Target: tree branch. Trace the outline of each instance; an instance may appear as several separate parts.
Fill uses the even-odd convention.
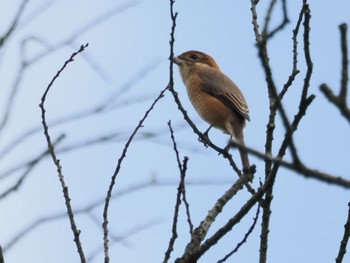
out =
[[[271,18],[276,2],[276,0],[271,0],[265,19],[264,27],[263,28],[262,35],[264,39],[264,41],[266,41],[271,38],[277,33],[280,31],[282,31],[289,22],[290,22],[288,16],[286,4],[286,0],[282,0],[282,9],[283,19],[281,23],[272,30],[270,31],[268,30],[270,23]]]
[[[253,218],[253,222],[251,226],[248,230],[243,239],[237,245],[233,250],[222,259],[217,262],[218,263],[222,263],[224,262],[235,253],[239,250],[239,249],[247,240],[250,235],[253,231],[256,225],[257,221],[259,217],[260,211],[260,206],[258,203],[258,206],[255,217]]]
[[[111,182],[109,186],[105,200],[105,204],[103,212],[103,225],[102,223],[103,229],[104,251],[105,257],[104,261],[107,263],[110,261],[109,255],[108,224],[108,214],[109,206],[112,195],[113,190],[116,180],[121,168],[122,163],[126,156],[126,154],[130,145],[138,131],[143,127],[143,124],[152,110],[160,99],[164,97],[164,93],[169,89],[169,85],[163,89],[145,113],[139,123],[134,130],[127,141],[124,147],[121,155],[118,160],[113,176],[111,178]]]
[[[343,237],[340,244],[338,255],[335,261],[337,262],[335,263],[342,263],[344,255],[346,254],[346,248],[349,240],[350,234],[350,203],[348,203],[348,207],[349,207],[348,211],[348,215],[347,220],[344,226],[344,232]]]
[[[347,28],[348,28],[347,24],[341,24],[339,27],[341,35],[341,41],[342,61],[342,65],[341,82],[339,95],[335,95],[331,89],[327,84],[321,84],[320,89],[329,101],[336,106],[341,113],[350,124],[350,110],[347,104],[347,99],[348,79],[349,81],[348,72],[348,68],[349,60],[348,56],[347,37]]]
[[[23,14],[24,11],[26,6],[29,1],[27,0],[23,0],[19,7],[19,8],[10,26],[6,32],[1,38],[0,36],[0,49],[10,37],[18,26],[18,23]]]
[[[244,174],[217,200],[213,207],[208,213],[206,217],[194,231],[193,235],[190,242],[186,247],[184,254],[181,258],[176,259],[175,263],[188,263],[197,262],[198,258],[202,256],[207,250],[218,242],[226,233],[230,231],[235,224],[247,213],[256,202],[260,201],[262,194],[258,191],[251,199],[251,200],[255,199],[254,204],[251,204],[246,207],[244,205],[244,213],[237,215],[230,220],[227,224],[218,231],[210,238],[205,241],[203,245],[200,245],[206,236],[212,224],[215,220],[218,215],[220,214],[227,203],[229,201],[238,193],[246,183],[252,179],[250,174]]]
[[[172,228],[172,235],[170,239],[168,247],[164,258],[163,263],[167,263],[169,261],[172,250],[173,251],[176,238],[178,237],[177,230],[177,226],[179,210],[181,203],[181,196],[185,196],[185,179],[187,167],[187,164],[189,159],[186,155],[184,158],[183,163],[181,163],[177,146],[175,139],[173,130],[171,126],[171,122],[169,120],[168,125],[170,130],[173,147],[176,157],[176,159],[178,166],[180,174],[180,181],[178,186],[177,193],[176,202],[174,212]],[[191,227],[192,225],[190,218],[188,217],[189,222]]]
[[[69,195],[68,188],[65,183],[64,177],[62,172],[62,168],[60,164],[60,160],[57,158],[54,147],[49,134],[45,113],[45,108],[44,103],[45,105],[46,98],[50,89],[56,80],[64,70],[69,63],[74,61],[75,56],[84,51],[88,44],[84,44],[86,45],[82,45],[78,51],[73,53],[70,58],[66,61],[62,67],[56,74],[51,81],[47,87],[41,99],[41,102],[39,106],[41,110],[41,114],[45,137],[47,141],[49,152],[55,165],[56,165],[59,178],[63,191],[65,202],[67,209],[67,213],[68,213],[72,231],[73,231],[74,238],[80,258],[82,263],[86,262],[85,256],[83,251],[82,246],[80,239],[80,231],[77,227],[75,222],[73,210],[71,206],[71,200]]]

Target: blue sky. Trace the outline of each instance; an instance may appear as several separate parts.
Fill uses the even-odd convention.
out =
[[[21,80],[9,122],[0,135],[0,152],[28,130],[41,127],[39,104],[42,93],[53,76],[65,61],[80,45],[88,42],[89,46],[64,72],[50,91],[46,104],[49,124],[111,100],[111,110],[104,113],[61,125],[49,126],[53,139],[64,133],[66,137],[57,148],[74,209],[79,209],[90,203],[104,198],[113,172],[126,140],[154,99],[168,82],[170,18],[168,1],[161,0],[143,1],[124,1],[117,4],[113,1],[42,1],[29,1],[19,28],[0,52],[0,75],[2,91],[0,102],[2,112],[15,81],[20,59],[20,42],[31,37],[25,49],[25,58],[30,60],[48,48],[52,51],[29,67]],[[168,91],[165,97],[157,104],[130,148],[117,180],[113,195],[117,195],[133,187],[140,186],[140,191],[130,191],[112,202],[110,208],[110,226],[112,235],[124,237],[122,241],[111,244],[111,262],[161,262],[171,234],[171,225],[179,175],[167,125],[168,120],[172,121],[181,157],[189,156],[187,192],[194,224],[198,224],[217,199],[236,179],[226,161],[211,150],[203,147],[183,119]],[[249,105],[251,120],[245,131],[246,144],[263,152],[268,111],[266,83],[254,43],[249,1],[178,0],[174,10],[178,12],[175,48],[176,54],[192,49],[204,51],[215,58],[223,71],[234,80],[244,93]],[[282,168],[276,180],[272,212],[268,262],[331,262],[336,257],[347,213],[348,191],[303,177]],[[319,91],[319,85],[326,82],[337,92],[340,84],[340,39],[338,25],[344,22],[349,23],[350,2],[343,0],[330,1],[309,1],[312,16],[310,39],[314,73],[309,90],[317,96],[295,135],[298,152],[308,166],[348,178],[350,137],[348,124]],[[64,202],[55,167],[47,157],[35,167],[20,189],[0,201],[0,243],[4,248],[17,233],[40,218],[65,212]],[[59,262],[79,262],[67,217],[44,224],[32,230],[5,253],[6,262]],[[280,89],[291,72],[292,32],[302,5],[301,1],[288,1],[290,23],[283,32],[275,36],[268,46],[275,81]],[[91,262],[102,262],[102,206],[98,206],[89,214],[77,215],[77,222],[87,256],[99,251]],[[47,143],[40,131],[29,137],[1,160],[0,175],[44,151]],[[218,256],[228,253],[242,238],[251,224],[255,212],[254,208],[236,228],[199,262],[217,262]],[[302,46],[299,46],[299,76],[284,100],[289,119],[296,113],[305,71]],[[260,221],[248,241],[228,262],[257,262],[260,230]],[[203,132],[207,127],[192,108],[176,68],[174,69],[175,87],[186,110]],[[212,227],[211,234],[243,205],[250,195],[242,191],[224,210]],[[178,232],[180,236],[175,246],[172,261],[181,254],[189,237],[184,211],[182,206]],[[0,32],[4,31],[20,1],[1,1]],[[65,148],[110,133],[117,133],[115,139],[109,142],[65,152]],[[9,176],[1,179],[1,193],[19,178],[24,168]],[[229,138],[219,131],[212,130],[209,137],[218,145],[224,146]],[[264,174],[263,162],[251,156],[251,162],[258,166],[254,186]],[[275,136],[275,152],[283,138],[284,131],[279,118]],[[272,18],[272,26],[278,24],[281,18],[280,5]],[[261,20],[265,17],[266,3],[262,0],[258,10]],[[142,134],[157,133],[156,138],[144,139]],[[107,18],[101,23],[88,24],[101,16]],[[81,34],[77,34],[85,24],[92,28]],[[44,6],[48,7],[35,18],[30,18]],[[240,164],[238,153],[233,151],[233,157]],[[108,16],[112,9],[116,14]],[[135,101],[124,106],[130,99]]]

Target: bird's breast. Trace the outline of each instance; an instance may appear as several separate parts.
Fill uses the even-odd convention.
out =
[[[232,110],[219,100],[205,92],[204,91],[204,87],[201,85],[206,85],[198,79],[189,78],[185,84],[187,89],[188,95],[194,107],[200,116],[207,122],[211,125],[222,130],[227,133],[230,133],[227,129],[227,123],[231,123],[231,118],[236,114]]]

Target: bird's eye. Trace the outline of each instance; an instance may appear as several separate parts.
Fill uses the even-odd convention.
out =
[[[199,58],[198,55],[194,54],[192,54],[191,57],[191,59],[196,60],[200,59]]]

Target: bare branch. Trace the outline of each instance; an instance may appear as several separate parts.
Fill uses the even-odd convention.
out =
[[[154,98],[154,96],[134,96],[128,100],[124,100],[116,101],[120,98],[120,94],[124,94],[128,91],[139,81],[146,77],[151,71],[155,69],[160,62],[157,60],[155,60],[145,66],[141,68],[136,72],[134,76],[121,85],[118,90],[109,94],[103,99],[99,102],[89,108],[80,111],[72,114],[71,115],[53,120],[49,123],[51,128],[60,125],[69,123],[74,121],[78,121],[98,114],[105,113],[130,105],[137,103],[143,102]],[[28,139],[33,135],[41,131],[41,127],[37,126],[39,127],[34,127],[25,131],[18,136],[7,144],[0,152],[0,159],[7,154],[13,150],[22,143]],[[12,108],[7,107],[9,112]],[[21,74],[17,75],[20,79]],[[18,87],[18,85],[14,85],[14,87]],[[109,137],[111,135],[105,135]]]
[[[349,60],[348,56],[347,37],[347,24],[341,24],[339,27],[341,35],[341,40],[342,62],[341,85],[339,95],[335,95],[331,89],[327,84],[322,84],[319,89],[323,92],[327,99],[337,107],[346,120],[350,123],[350,110],[347,104],[347,99],[348,79],[349,81],[348,72],[348,68]]]
[[[22,175],[19,178],[13,186],[8,188],[5,192],[0,194],[0,200],[6,197],[11,193],[18,190],[22,185],[22,184],[29,174],[36,166],[40,161],[44,159],[49,153],[49,149],[47,149],[44,151],[32,160],[29,162],[22,165],[21,166],[26,168]],[[53,143],[54,148],[64,137],[64,135],[60,135]],[[4,175],[0,177],[0,179],[4,178],[6,174],[6,172]]]
[[[256,38],[257,45],[260,59],[262,63],[263,68],[265,72],[266,79],[270,104],[270,111],[269,120],[267,126],[265,150],[267,155],[272,155],[272,147],[273,137],[275,126],[275,121],[277,109],[281,116],[282,121],[286,130],[286,134],[289,138],[289,145],[293,158],[298,159],[296,149],[292,135],[290,130],[291,126],[289,120],[282,104],[280,98],[277,93],[277,88],[273,79],[272,72],[270,65],[270,61],[267,49],[266,41],[262,39],[259,30],[259,25],[257,20],[257,16],[256,7],[255,1],[252,0],[251,3],[252,18],[253,28]],[[265,163],[265,171],[266,177],[269,173],[271,168],[271,163],[268,159]],[[307,89],[309,85],[305,85],[303,91],[303,95]],[[302,8],[303,12],[305,12],[306,5],[305,2]],[[289,82],[292,80],[288,80],[286,86]],[[312,74],[312,67],[310,71]],[[303,82],[306,83],[307,81]],[[292,76],[293,79],[293,73]]]
[[[281,23],[272,30],[270,31],[268,30],[270,23],[271,18],[276,2],[276,0],[271,0],[265,19],[264,28],[263,26],[262,36],[264,37],[264,41],[266,41],[271,38],[277,33],[280,31],[282,31],[286,25],[290,22],[288,17],[286,4],[286,0],[282,0],[282,9],[283,19]]]
[[[184,182],[183,187],[183,191],[182,195],[184,204],[185,204],[187,220],[189,227],[189,231],[192,238],[194,230],[193,228],[193,225],[190,212],[189,206],[189,202],[187,201],[186,192],[186,186]],[[186,168],[188,167],[183,167]]]
[[[83,251],[82,246],[80,239],[80,230],[78,230],[75,222],[73,210],[71,206],[71,200],[69,195],[68,188],[65,183],[61,165],[60,166],[60,161],[57,157],[55,151],[54,146],[51,140],[48,130],[45,113],[45,108],[44,106],[48,92],[56,80],[64,70],[69,63],[74,61],[75,56],[84,51],[88,44],[84,44],[86,45],[82,45],[78,51],[73,53],[70,58],[66,61],[62,67],[56,74],[51,81],[47,87],[41,99],[41,102],[39,106],[41,109],[41,114],[45,137],[47,141],[48,145],[49,152],[55,165],[56,165],[59,178],[62,187],[68,214],[69,216],[70,222],[78,252],[82,263],[86,262],[85,256]]]
[[[17,75],[15,79],[15,82],[12,89],[11,90],[7,100],[6,99],[6,104],[4,112],[2,115],[0,123],[0,136],[2,131],[3,131],[9,120],[12,112],[14,103],[17,93],[19,89],[19,85],[22,80],[23,74],[27,66],[27,65],[22,64],[20,68],[17,73]]]
[[[15,15],[14,19],[10,25],[10,26],[5,34],[1,37],[0,38],[0,49],[10,37],[18,26],[18,23],[20,19],[21,18],[26,6],[29,1],[27,0],[23,0],[19,7],[19,8],[16,15]]]
[[[240,222],[242,218],[246,215],[257,202],[260,202],[263,196],[266,192],[266,190],[270,188],[274,180],[273,176],[267,178],[263,186],[259,188],[255,195],[253,195],[230,220],[216,232],[213,236],[209,238],[200,246],[201,241],[207,233],[208,228],[209,228],[212,221],[208,218],[212,215],[216,216],[215,215],[219,212],[214,208],[220,208],[219,200],[221,199],[226,200],[226,195],[230,196],[236,194],[232,192],[236,192],[240,189],[234,189],[244,185],[244,180],[249,180],[249,175],[245,174],[240,178],[236,182],[217,202],[213,209],[209,211],[206,220],[202,221],[200,225],[194,232],[194,236],[196,239],[192,238],[191,243],[187,245],[184,255],[180,258],[176,259],[175,263],[190,263],[195,262],[207,251],[214,245],[233,228],[236,224]]]
[[[334,175],[326,173],[326,172],[311,168],[307,166],[302,162],[298,163],[292,162],[288,162],[278,157],[278,156],[274,157],[270,155],[267,155],[257,150],[250,147],[239,145],[238,142],[232,141],[231,145],[239,147],[243,147],[251,154],[263,160],[268,160],[273,163],[276,163],[283,167],[296,172],[302,175],[306,178],[311,178],[330,184],[332,184],[346,188],[350,188],[350,180],[347,180],[339,176]]]
[[[133,227],[129,230],[125,231],[117,236],[110,235],[111,237],[111,242],[110,240],[111,245],[115,245],[116,244],[120,245],[124,240],[133,236],[158,224],[162,222],[161,220],[154,219],[154,220],[146,222],[142,222],[142,223]],[[87,262],[93,262],[93,261],[97,255],[98,255],[102,252],[103,248],[99,246],[87,256]]]
[[[185,179],[187,167],[187,165],[189,158],[185,156],[182,165],[181,163],[177,146],[175,139],[173,130],[171,126],[171,122],[169,120],[168,125],[170,130],[173,147],[175,153],[178,166],[180,173],[180,181],[178,186],[177,193],[176,202],[174,212],[172,228],[172,235],[170,239],[168,247],[165,253],[165,257],[164,258],[163,263],[167,263],[169,261],[172,250],[173,252],[175,242],[177,237],[178,237],[177,230],[177,226],[179,210],[181,203],[181,196],[184,195],[185,197]]]
[[[64,218],[68,216],[66,212],[59,212],[54,214],[35,219],[33,222],[28,224],[25,228],[21,230],[16,234],[3,246],[5,251],[10,249],[20,240],[40,226],[47,223]],[[152,177],[144,182],[140,182],[125,189],[121,189],[114,195],[112,197],[113,200],[127,195],[132,194],[143,189],[154,187],[164,187],[173,186],[179,183],[174,180],[168,181],[161,181],[156,178]],[[77,208],[74,212],[75,215],[84,214],[91,214],[91,211],[104,204],[105,200],[106,199],[102,198],[93,201],[87,204],[80,208]],[[187,184],[190,185],[206,185],[204,186],[213,185],[226,185],[230,183],[226,181],[220,181],[214,180],[212,181],[188,181]]]
[[[30,64],[36,62],[45,57],[49,54],[63,46],[68,46],[72,44],[79,37],[83,34],[87,32],[116,15],[121,13],[135,6],[139,3],[139,0],[133,0],[135,1],[130,1],[121,5],[111,9],[101,14],[80,27],[68,36],[63,40],[53,45],[48,45],[46,49],[42,52],[33,57],[26,62]]]
[[[231,230],[233,226],[222,230],[220,235],[217,234],[219,231],[211,238],[206,241],[206,249],[202,249],[201,244],[208,232],[212,224],[216,218],[222,211],[227,202],[241,190],[245,183],[251,180],[250,174],[245,174],[237,180],[216,202],[212,209],[208,213],[204,220],[200,224],[194,231],[191,241],[186,247],[185,252],[181,259],[177,259],[175,262],[179,263],[192,262],[197,262],[191,260],[196,260],[202,255],[213,245],[218,242],[218,240]]]
[[[280,114],[286,131],[284,140],[276,158],[281,160],[285,155],[286,150],[289,146],[295,164],[299,164],[300,162],[293,139],[293,134],[296,130],[302,118],[305,114],[306,110],[316,96],[312,95],[307,97],[308,90],[312,73],[312,63],[309,48],[309,30],[310,32],[309,22],[311,17],[309,8],[305,0],[304,1],[297,25],[294,31],[293,40],[293,69],[291,74],[281,93],[278,96],[276,86],[273,79],[267,47],[267,39],[261,38],[259,31],[259,26],[257,18],[256,6],[256,2],[252,0],[251,5],[253,29],[254,31],[260,58],[265,73],[270,104],[270,109],[269,120],[267,125],[265,151],[265,155],[272,156],[272,148],[274,136],[275,121],[277,110]],[[290,123],[283,106],[281,100],[288,88],[292,83],[296,74],[297,56],[297,46],[296,37],[301,21],[302,13],[304,17],[304,53],[307,65],[307,70],[301,95],[299,110],[292,123]],[[270,216],[271,212],[270,207],[272,200],[273,183],[280,165],[279,163],[272,163],[270,159],[265,159],[265,174],[266,178],[271,178],[272,182],[271,188],[267,190],[266,194],[265,203],[263,207],[262,225],[260,249],[260,263],[265,263],[267,259],[267,251],[269,227]]]
[[[174,132],[170,120],[168,124],[171,133],[171,137],[173,142],[173,147],[176,154],[177,161],[179,169],[181,176],[181,191],[184,204],[185,204],[186,212],[187,219],[189,226],[191,237],[193,234],[193,225],[190,214],[189,205],[189,204],[186,197],[186,191],[185,178],[187,167],[188,159],[189,159],[186,155],[183,161],[183,164],[181,164],[177,147],[174,136]]]
[[[299,16],[295,27],[293,31],[293,37],[292,35],[293,45],[293,64],[292,71],[288,79],[288,80],[279,94],[279,99],[282,100],[285,94],[293,83],[297,74],[301,73],[300,72],[297,66],[298,64],[298,43],[297,39],[299,32],[300,27],[304,14],[304,8],[302,8],[299,14]]]
[[[341,35],[341,40],[342,60],[342,66],[341,83],[341,87],[339,97],[346,101],[347,93],[348,79],[349,81],[348,72],[348,67],[349,61],[348,56],[347,37],[347,33],[348,25],[344,23],[339,26],[340,31]]]
[[[310,26],[311,12],[306,0],[304,0],[304,4],[302,9],[304,10],[304,33],[303,37],[304,43],[304,56],[306,61],[307,69],[304,81],[299,108],[299,109],[304,106],[307,102],[306,103],[307,99],[308,90],[310,86],[311,77],[313,72],[313,63],[311,59],[310,48]]]
[[[343,258],[346,253],[346,248],[349,240],[350,234],[350,203],[348,203],[348,207],[349,207],[348,211],[348,215],[346,223],[344,226],[344,232],[343,237],[340,244],[338,255],[335,261],[337,262],[335,263],[341,263],[343,262]]]
[[[221,263],[224,262],[235,253],[239,250],[239,249],[247,240],[250,235],[253,231],[257,222],[258,218],[259,218],[260,210],[260,205],[258,205],[258,206],[255,217],[253,218],[253,222],[251,226],[248,230],[243,239],[237,245],[233,250],[222,259],[217,262],[217,263]]]
[[[272,13],[276,3],[276,0],[271,0],[267,11],[266,13],[265,20],[262,32],[262,35],[266,37],[264,38],[267,38],[268,32],[268,28],[270,24]]]
[[[19,32],[19,30],[20,30],[31,23],[31,22],[45,12],[53,5],[57,3],[59,1],[46,1],[37,7],[32,10],[27,10],[29,11],[22,19],[22,23],[19,24],[17,28]]]
[[[339,110],[345,119],[350,123],[350,110],[347,106],[347,104],[342,102],[343,100],[343,99],[333,93],[332,89],[326,84],[322,84],[320,87],[320,89],[329,101],[335,105]]]
[[[8,122],[9,118],[10,119],[14,103],[23,78],[24,74],[29,67],[30,66],[39,61],[53,52],[65,46],[71,46],[78,37],[109,19],[115,15],[135,6],[140,2],[135,0],[134,1],[121,5],[109,10],[90,21],[82,26],[70,35],[60,42],[51,45],[36,37],[31,37],[22,41],[21,46],[21,50],[22,54],[21,59],[20,68],[17,73],[13,87],[6,102],[5,110],[0,120],[0,134]],[[28,40],[35,40],[40,42],[44,44],[45,48],[43,51],[37,54],[33,57],[29,59],[25,58],[24,52],[25,46]],[[25,6],[28,0],[23,0],[22,5],[18,13],[18,19],[22,13]],[[93,69],[97,67],[88,56],[86,59]],[[99,75],[103,78],[104,74],[103,73]],[[98,70],[97,73],[101,73],[101,70]],[[12,33],[14,29],[12,29],[10,33]],[[15,19],[16,24],[18,20]]]
[[[169,87],[168,86],[162,90],[158,96],[153,102],[144,115],[130,136],[126,143],[124,147],[121,155],[118,160],[114,173],[111,179],[111,182],[109,186],[105,200],[105,204],[103,212],[103,227],[104,233],[103,237],[104,243],[104,247],[105,263],[107,263],[110,261],[109,254],[109,247],[108,242],[109,244],[108,233],[108,211],[110,202],[112,195],[113,189],[118,175],[121,168],[122,163],[126,156],[126,154],[130,145],[138,131],[143,127],[144,122],[159,100],[163,98],[164,94]]]

